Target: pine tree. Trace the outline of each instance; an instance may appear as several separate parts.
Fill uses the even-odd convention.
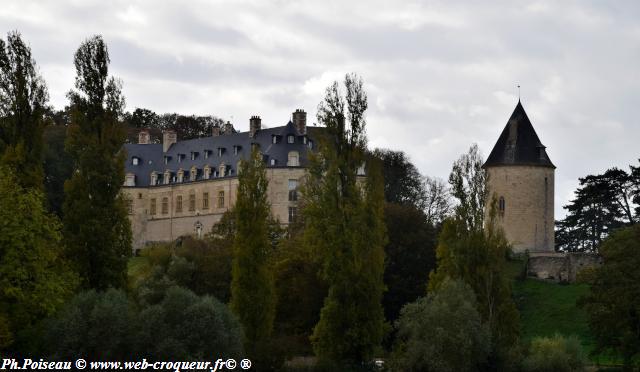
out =
[[[44,116],[48,95],[45,83],[39,74],[30,49],[23,41],[19,32],[10,32],[7,37],[7,43],[0,38],[0,160],[14,171],[21,186],[42,189],[43,185],[43,169],[41,160],[43,145]]]
[[[319,152],[311,156],[308,177],[303,189],[305,228],[305,243],[323,259],[322,275],[328,286],[328,293],[312,338],[313,348],[321,360],[354,363],[369,362],[380,345],[383,334],[384,315],[381,303],[383,290],[384,248],[386,237],[383,214],[384,194],[380,165],[372,161],[366,162],[367,176],[365,180],[358,177],[358,169],[365,164],[365,152],[366,142],[364,113],[367,107],[367,100],[361,79],[354,75],[347,75],[345,79],[346,98],[342,95],[337,81],[327,88],[325,100],[319,105],[318,122],[325,125],[325,135],[320,140]]]
[[[250,159],[241,163],[239,174],[239,183],[236,203],[234,207],[235,211],[235,236],[233,248],[234,252],[232,267],[231,300],[230,305],[233,313],[237,315],[244,328],[245,338],[245,348],[251,358],[263,359],[265,355],[260,355],[272,332],[275,315],[276,297],[273,278],[269,265],[269,253],[271,249],[268,222],[270,215],[270,208],[267,198],[267,192],[268,182],[262,157],[258,151],[254,149]]]
[[[74,171],[72,177],[65,185],[64,220],[64,234],[68,249],[68,254],[73,260],[86,288],[103,289],[110,287],[120,288],[126,284],[127,259],[131,253],[131,231],[124,200],[120,192],[124,177],[124,167],[125,155],[122,148],[125,138],[125,130],[118,120],[124,105],[124,99],[121,93],[120,83],[112,77],[108,77],[109,56],[106,44],[100,36],[95,36],[82,43],[75,55],[76,85],[77,90],[69,93],[72,109],[72,115],[65,146],[74,160]]]

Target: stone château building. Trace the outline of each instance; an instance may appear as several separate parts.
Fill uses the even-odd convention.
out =
[[[520,101],[517,105],[483,167],[487,173],[487,188],[490,201],[494,196],[497,200],[497,224],[502,227],[508,240],[512,243],[514,252],[519,253],[528,252],[554,252],[554,177],[555,167],[547,155],[546,148],[539,139]],[[485,219],[488,220],[490,209],[488,206],[485,210]]]
[[[236,132],[230,122],[221,127],[214,127],[210,137],[180,141],[173,130],[163,131],[162,144],[151,144],[148,130],[141,130],[137,144],[126,144],[127,159],[125,167],[126,176],[123,191],[127,199],[135,249],[139,249],[149,242],[173,240],[183,235],[203,236],[235,204],[238,181],[238,167],[242,159],[248,158],[253,148],[258,148],[265,162],[268,184],[268,197],[274,217],[284,224],[294,221],[297,214],[298,187],[305,172],[308,152],[316,147],[314,135],[322,128],[306,127],[306,112],[296,109],[287,125],[264,129],[258,116],[251,117],[248,132]]]

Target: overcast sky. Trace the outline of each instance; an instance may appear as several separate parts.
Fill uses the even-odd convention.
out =
[[[447,179],[452,162],[475,141],[487,157],[518,101],[517,84],[521,84],[522,103],[556,167],[556,218],[565,215],[561,207],[571,199],[579,177],[638,162],[640,155],[640,125],[638,118],[640,83],[640,2],[636,1],[343,1],[157,1],[53,1],[3,0],[0,9],[0,31],[19,30],[30,45],[50,92],[51,104],[60,109],[68,102],[65,96],[74,83],[73,53],[82,41],[93,34],[102,34],[110,49],[111,73],[123,80],[128,111],[143,106],[159,113],[212,114],[233,122],[238,129],[247,130],[250,115],[260,115],[267,126],[284,125],[297,107],[307,110],[311,124],[326,86],[354,71],[363,77],[369,100],[367,128],[370,146],[405,151],[423,174]]]

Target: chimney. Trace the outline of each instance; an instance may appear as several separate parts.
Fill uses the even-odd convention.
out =
[[[224,126],[223,134],[226,135],[233,134],[234,132],[233,124],[232,124],[228,121]]]
[[[177,135],[175,130],[170,129],[162,131],[163,137],[162,141],[163,147],[163,152],[166,153],[172,144],[176,143],[177,141]]]
[[[250,119],[250,130],[249,134],[250,138],[254,138],[256,134],[261,128],[261,120],[260,116],[252,116]]]
[[[150,140],[150,135],[148,130],[146,129],[142,129],[138,134],[138,144],[149,144]]]
[[[212,128],[212,136],[214,136],[215,137],[220,135],[220,126],[216,124]]]
[[[293,122],[294,126],[299,134],[302,135],[306,134],[306,112],[302,109],[296,109],[294,113],[293,114]]]

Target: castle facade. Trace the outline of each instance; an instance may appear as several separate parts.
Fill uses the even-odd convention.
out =
[[[144,130],[139,133],[138,144],[125,144],[127,157],[123,190],[128,206],[133,235],[133,249],[140,249],[150,242],[171,241],[183,235],[203,236],[219,221],[224,213],[233,207],[237,196],[238,179],[237,174],[240,161],[249,157],[253,148],[258,148],[265,162],[268,181],[268,198],[274,217],[284,224],[292,223],[297,217],[298,188],[305,173],[308,155],[316,146],[315,134],[323,128],[306,128],[306,112],[296,109],[287,125],[263,129],[260,117],[256,116],[250,118],[249,132],[236,132],[230,122],[222,127],[214,127],[210,137],[180,141],[173,130],[164,131],[161,145],[150,143],[149,131]]]

